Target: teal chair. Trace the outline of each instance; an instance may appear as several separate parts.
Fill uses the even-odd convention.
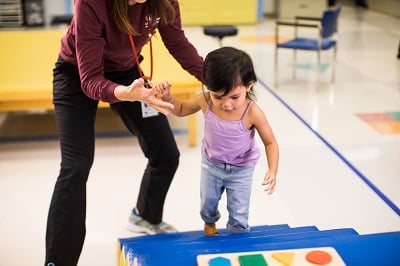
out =
[[[321,67],[321,52],[327,50],[333,49],[332,72],[331,82],[334,82],[335,76],[335,70],[337,46],[338,19],[341,9],[340,7],[336,7],[324,11],[321,18],[314,17],[296,16],[294,21],[282,21],[278,20],[276,23],[275,32],[275,41],[276,45],[275,54],[275,86],[278,86],[278,53],[279,49],[293,49],[293,79],[296,79],[296,62],[297,50],[313,51],[317,53],[317,69],[319,74]],[[290,27],[294,29],[294,37],[287,40],[280,40],[285,38],[280,35],[280,27]],[[310,34],[303,38],[301,34],[305,35],[304,29],[308,29],[315,30],[315,37],[310,37]]]

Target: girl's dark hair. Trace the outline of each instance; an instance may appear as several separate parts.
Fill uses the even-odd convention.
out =
[[[147,0],[144,4],[148,6],[148,14],[152,20],[150,24],[154,24],[159,17],[161,24],[166,24],[170,23],[174,21],[176,16],[174,7],[171,3],[177,0]],[[129,34],[137,36],[138,32],[136,31],[135,26],[131,24],[128,14],[129,5],[127,0],[108,0],[111,8],[113,17],[115,22],[120,30]]]
[[[205,58],[203,66],[203,81],[208,90],[215,92],[219,91],[223,91],[223,95],[226,95],[234,88],[241,85],[248,86],[252,83],[255,83],[257,80],[252,61],[249,55],[243,51],[232,47],[223,47],[210,52]],[[253,89],[252,87],[248,93],[248,97],[254,99],[255,97]]]

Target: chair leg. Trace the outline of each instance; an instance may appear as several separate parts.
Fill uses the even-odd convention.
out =
[[[398,59],[400,59],[400,41],[399,43],[397,57]]]
[[[297,54],[297,49],[294,49],[293,52],[293,62],[292,75],[293,79],[296,79],[296,70]]]
[[[218,40],[219,47],[223,47],[222,38],[223,37],[219,37]]]
[[[274,62],[275,68],[273,69],[275,69],[274,73],[275,73],[274,77],[275,85],[276,89],[278,86],[278,49],[276,46],[275,51],[275,57]]]
[[[338,47],[334,46],[333,51],[333,58],[332,62],[333,60],[332,67],[332,73],[331,82],[333,83],[335,82],[336,68],[336,60],[337,48]]]
[[[317,52],[317,82],[319,82],[320,78],[321,62],[321,52],[319,49]]]

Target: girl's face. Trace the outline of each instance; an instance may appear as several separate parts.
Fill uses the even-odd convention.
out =
[[[247,87],[241,85],[232,89],[227,95],[223,96],[223,92],[221,91],[216,92],[210,91],[210,95],[212,103],[220,110],[224,112],[229,113],[234,111],[240,108],[246,102],[247,94],[248,90],[252,87],[251,86]]]
[[[130,5],[131,6],[136,4],[137,3],[144,3],[148,0],[128,0],[128,5]]]

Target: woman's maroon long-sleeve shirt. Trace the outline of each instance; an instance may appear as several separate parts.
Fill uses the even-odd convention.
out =
[[[83,90],[86,95],[91,98],[111,103],[119,101],[114,95],[114,88],[119,85],[104,78],[104,72],[127,70],[136,64],[128,34],[119,30],[112,18],[112,12],[107,4],[107,0],[76,0],[75,5],[75,11],[74,16],[65,36],[62,38],[60,55],[65,61],[78,66]],[[177,1],[171,0],[175,9],[176,17],[174,23],[166,25],[150,25],[146,16],[147,3],[137,4],[129,7],[129,16],[140,36],[133,37],[138,54],[144,45],[148,42],[150,33],[157,29],[166,47],[183,68],[198,79],[202,80],[202,69],[203,59],[192,44],[187,39],[182,28],[179,6]]]

